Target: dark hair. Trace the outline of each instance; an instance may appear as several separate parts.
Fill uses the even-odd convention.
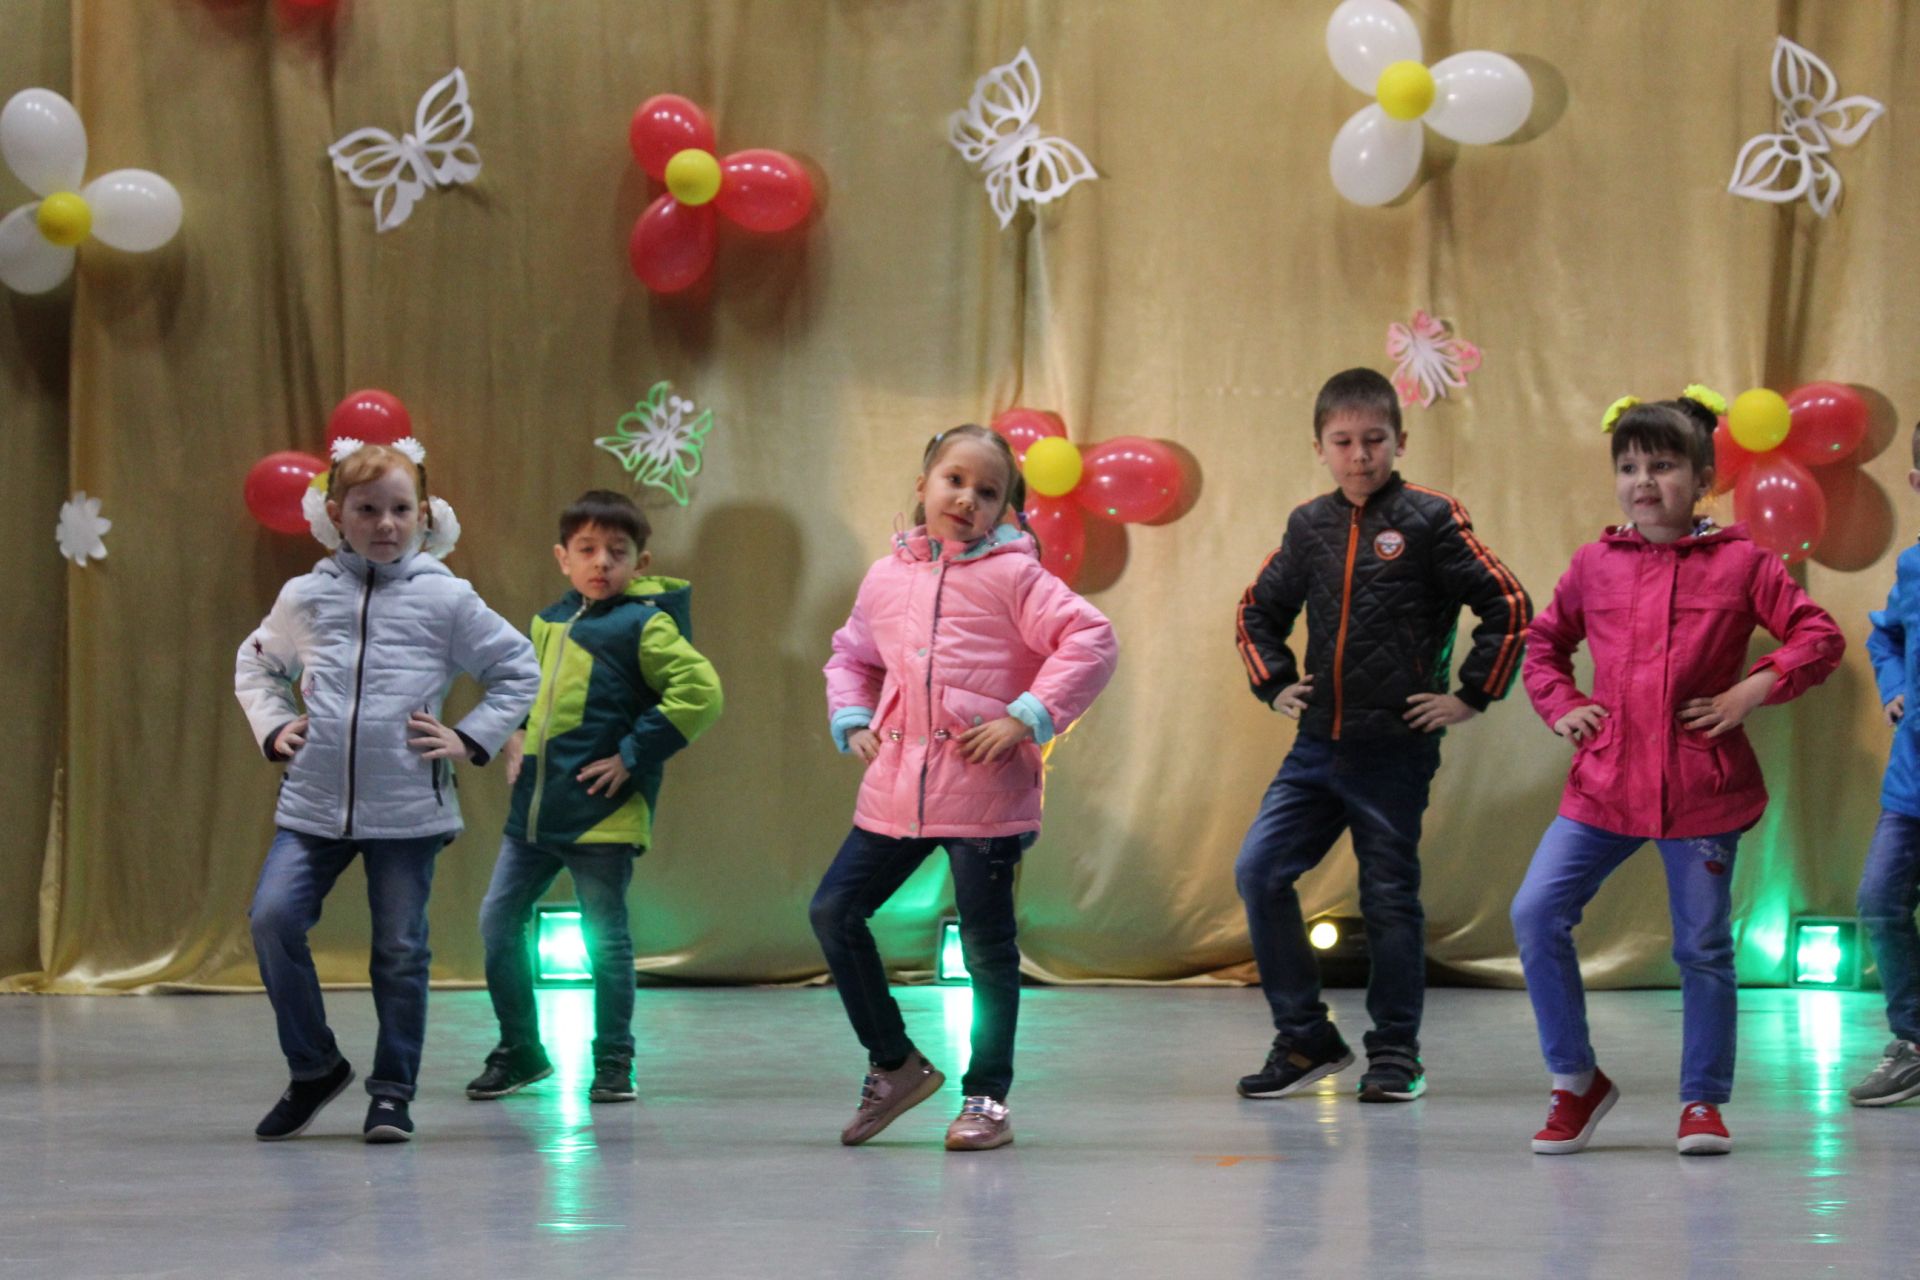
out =
[[[1315,441],[1319,440],[1328,420],[1343,412],[1369,413],[1384,421],[1398,437],[1403,430],[1398,396],[1388,378],[1369,368],[1353,368],[1334,375],[1324,383],[1317,396],[1314,408],[1313,426]]]
[[[1911,446],[1913,458],[1914,468],[1920,470],[1920,422],[1916,422],[1913,432]]]
[[[1033,540],[1037,553],[1041,547],[1040,540],[1025,518],[1024,509],[1028,496],[1026,482],[1007,440],[996,432],[976,424],[967,422],[931,437],[923,453],[922,476],[929,475],[950,444],[962,438],[979,440],[995,447],[1002,458],[1008,477],[1006,502],[1001,513],[1001,519],[1009,509],[1014,513],[1018,527]],[[926,523],[924,505],[916,502],[912,523],[919,525]]]
[[[627,496],[613,491],[596,489],[584,492],[561,513],[559,524],[559,541],[564,547],[582,528],[593,526],[626,534],[633,543],[636,555],[645,550],[652,531],[648,519]]]
[[[1690,398],[1635,405],[1619,418],[1611,432],[1611,457],[1616,461],[1628,448],[1637,448],[1644,452],[1677,454],[1688,459],[1697,478],[1703,477],[1713,469],[1715,458],[1713,434],[1718,419],[1709,409]]]

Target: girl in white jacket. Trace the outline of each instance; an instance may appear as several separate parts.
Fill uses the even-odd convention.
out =
[[[450,507],[427,496],[423,449],[409,438],[389,447],[339,440],[324,500],[309,495],[315,536],[338,551],[284,586],[270,614],[238,649],[235,690],[267,759],[288,762],[276,811],[276,828],[250,912],[253,941],[293,1080],[255,1132],[265,1142],[293,1138],[354,1078],[327,1024],[307,937],[334,882],[358,853],[364,858],[372,926],[371,979],[379,1026],[364,1135],[368,1142],[406,1141],[424,1032],[430,956],[426,910],[435,854],[463,828],[451,771],[457,758],[484,764],[516,728],[537,693],[538,671],[530,643],[440,562],[459,532]],[[448,687],[463,670],[486,687],[486,696],[456,727],[437,718]]]

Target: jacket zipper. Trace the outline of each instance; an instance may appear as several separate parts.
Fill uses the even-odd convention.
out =
[[[926,685],[927,721],[927,734],[923,742],[922,765],[919,779],[917,813],[914,835],[918,836],[924,830],[926,787],[934,741],[934,714],[932,704],[932,673],[946,569],[944,562],[940,568],[935,591],[927,652]]]
[[[430,761],[430,779],[437,807],[444,807],[441,788],[440,775],[442,760],[436,759]],[[422,706],[422,714],[431,716],[432,712],[431,706]]]
[[[592,604],[587,600],[564,625],[554,648],[554,658],[551,672],[543,673],[543,683],[546,689],[546,698],[540,725],[540,749],[536,756],[536,780],[529,806],[526,841],[530,844],[538,843],[538,820],[544,785],[544,767],[548,744],[548,733],[557,686],[558,670],[564,656],[564,648],[572,627]]]
[[[1342,603],[1333,664],[1334,708],[1333,739],[1338,740],[1342,731],[1344,694],[1343,673],[1344,647],[1348,633],[1354,573],[1362,508],[1353,507],[1346,552]]]
[[[350,723],[347,763],[346,796],[346,819],[342,835],[352,835],[355,803],[355,784],[357,769],[357,736],[359,711],[363,692],[367,633],[371,596],[376,577],[376,570],[369,564],[366,584],[364,588],[357,643],[355,684]]]

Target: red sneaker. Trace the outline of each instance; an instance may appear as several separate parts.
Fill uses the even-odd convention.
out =
[[[1712,1155],[1730,1153],[1732,1145],[1730,1136],[1715,1105],[1696,1101],[1684,1107],[1679,1124],[1676,1145],[1679,1153],[1690,1155]]]
[[[1596,1069],[1593,1082],[1586,1093],[1577,1095],[1568,1090],[1553,1090],[1546,1124],[1532,1139],[1532,1151],[1541,1154],[1568,1154],[1578,1152],[1586,1147],[1601,1120],[1619,1098],[1619,1090],[1603,1072]]]

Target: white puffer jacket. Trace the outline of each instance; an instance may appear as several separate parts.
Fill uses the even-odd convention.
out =
[[[460,831],[462,823],[449,761],[428,761],[407,745],[409,714],[423,709],[437,717],[452,680],[464,670],[486,688],[485,698],[455,727],[490,758],[518,726],[537,694],[539,673],[531,642],[483,603],[470,584],[432,557],[415,551],[390,564],[374,564],[344,548],[285,585],[268,616],[240,647],[236,662],[235,691],[263,751],[273,760],[272,736],[302,712],[292,696],[297,685],[310,722],[306,740],[289,765],[275,813],[278,826],[325,837],[405,838]]]

